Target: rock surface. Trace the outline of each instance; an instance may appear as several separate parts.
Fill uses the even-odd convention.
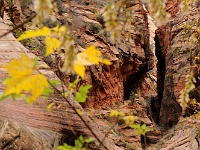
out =
[[[104,25],[98,17],[95,17],[95,13],[99,11],[106,2],[92,0],[87,3],[80,4],[75,1],[70,1],[72,9],[72,16],[74,22],[70,22],[71,27],[72,31],[76,37],[77,47],[80,51],[81,50],[90,46],[90,45],[94,45],[103,52],[103,56],[108,58],[112,61],[113,65],[109,66],[101,66],[103,65],[89,67],[86,72],[85,83],[94,85],[89,95],[89,97],[85,105],[86,107],[103,108],[110,106],[117,102],[121,102],[125,99],[129,99],[130,91],[136,91],[137,88],[141,88],[142,95],[146,96],[147,92],[147,88],[144,86],[139,87],[140,83],[145,83],[145,74],[148,70],[149,59],[154,56],[151,52],[149,48],[149,33],[148,26],[147,13],[144,11],[142,3],[138,0],[133,1],[128,7],[134,10],[134,14],[132,17],[133,23],[132,21],[131,32],[133,40],[132,42],[128,42],[124,40],[126,34],[122,35],[117,46],[112,44],[111,43],[109,37],[105,34],[99,34]],[[151,84],[152,90],[155,89],[154,81],[150,80],[145,84]],[[149,70],[153,68],[149,65]],[[70,14],[65,13],[67,17]],[[140,82],[135,82],[140,79]],[[64,8],[65,11],[68,8]]]
[[[45,131],[41,132],[41,135],[35,136],[40,138],[35,142],[44,142],[39,145],[40,147],[34,149],[46,148],[45,144],[46,145],[57,145],[54,141],[50,139],[46,141],[42,141],[42,137],[48,137],[44,134],[51,134],[53,139],[57,139],[61,141],[61,135],[59,139],[58,134],[62,135],[66,143],[66,136],[69,136],[71,138],[76,137],[80,134],[87,137],[93,137],[91,133],[88,129],[76,114],[67,103],[59,94],[53,93],[48,100],[43,100],[41,97],[35,105],[29,105],[24,101],[21,100],[14,102],[9,98],[4,101],[0,103],[0,116],[1,120],[8,120],[16,122],[31,127],[35,127],[31,130],[25,128],[27,127],[17,128],[17,123],[14,128],[19,131],[14,131],[15,138],[8,140],[8,144],[1,140],[0,141],[1,145],[6,145],[12,144],[13,139],[18,138],[18,133],[22,130],[23,132],[27,132],[27,136],[30,136],[32,134],[32,130],[37,130],[33,132],[34,134],[38,133],[37,128]],[[26,53],[29,57],[33,58],[36,56],[31,53],[23,46],[16,40],[12,34],[8,34],[0,39],[0,67],[7,63],[12,59],[19,58],[21,53]],[[98,137],[101,141],[105,136],[98,128],[89,118],[88,115],[83,115],[83,118],[92,129]],[[8,75],[4,68],[0,68],[0,91],[5,91],[5,87],[2,83],[3,81]],[[84,111],[77,101],[75,101],[73,96],[69,94],[68,101],[72,105],[77,109],[81,110],[84,114]],[[55,102],[57,106],[61,103],[65,103],[65,106],[59,109],[56,106],[50,113],[46,109],[47,105],[52,102]],[[121,149],[114,144],[111,139],[106,138],[104,142],[108,149]],[[44,70],[39,70],[43,73],[50,79],[57,79],[56,75],[52,71],[43,69]],[[9,27],[0,20],[0,35],[1,35],[9,30]],[[97,143],[89,145],[94,149],[101,149]],[[22,145],[24,141],[28,145],[30,139],[26,138],[27,142],[22,140]],[[1,136],[2,139],[6,138],[6,134]],[[60,89],[63,87],[58,87],[56,88]],[[0,129],[4,130],[4,126]],[[30,148],[33,143],[30,143]],[[8,130],[12,130],[9,127]],[[12,147],[15,145],[11,145]]]
[[[121,104],[125,99],[129,99],[131,91],[135,92],[140,89],[145,102],[141,104],[136,103],[132,106],[122,105],[114,108],[124,111],[128,114],[138,115],[137,119],[138,123],[145,123],[153,128],[154,131],[147,134],[147,140],[155,143],[158,139],[162,135],[158,129],[154,127],[153,120],[160,123],[162,129],[169,129],[177,123],[182,112],[177,100],[178,100],[180,90],[184,87],[185,76],[188,72],[187,68],[192,61],[188,58],[189,52],[184,50],[191,46],[188,44],[187,37],[183,36],[184,31],[182,27],[185,22],[190,23],[193,18],[199,18],[199,6],[195,5],[191,11],[186,13],[180,13],[178,7],[178,0],[169,0],[166,9],[172,14],[172,18],[169,24],[158,29],[156,33],[156,54],[158,61],[158,86],[156,85],[157,77],[156,79],[155,58],[154,51],[149,44],[152,43],[153,31],[149,31],[147,17],[147,13],[139,0],[134,1],[130,6],[135,10],[132,23],[133,35],[133,42],[126,42],[124,39],[125,35],[122,35],[117,46],[112,44],[106,34],[99,34],[99,31],[104,28],[104,24],[100,18],[95,16],[95,13],[106,4],[106,2],[93,0],[89,1],[84,1],[72,0],[69,8],[67,1],[63,0],[63,5],[61,11],[62,15],[57,19],[63,24],[68,23],[73,34],[76,40],[76,48],[81,51],[91,45],[94,45],[101,50],[104,56],[110,58],[114,65],[109,66],[103,65],[88,67],[86,73],[86,79],[83,83],[94,85],[90,95],[85,107],[101,108],[105,109],[111,107],[116,103]],[[65,108],[58,109],[55,107],[52,112],[46,112],[46,106],[51,102],[56,102],[57,106],[65,101],[55,93],[51,98],[46,101],[40,99],[36,105],[30,106],[20,101],[14,103],[10,100],[0,103],[0,118],[5,120],[0,123],[2,131],[6,126],[8,131],[13,131],[13,136],[4,134],[1,138],[3,142],[0,141],[0,146],[13,149],[15,146],[19,146],[17,140],[19,140],[20,130],[24,131],[28,136],[35,134],[37,146],[43,150],[44,145],[40,144],[39,141],[43,141],[43,138],[47,139],[54,144],[48,145],[50,150],[57,146],[62,134],[72,135],[76,135],[80,134],[88,136],[92,136],[91,134],[72,110],[68,108],[67,113],[70,116],[66,116]],[[101,140],[105,135],[109,135],[104,141],[107,146],[112,149],[123,149],[123,146],[129,143],[132,149],[135,144],[138,148],[142,148],[141,137],[133,135],[130,129],[125,126],[118,125],[117,130],[124,134],[119,137],[118,132],[114,132],[107,122],[117,123],[109,117],[108,110],[105,113],[99,109],[96,109],[94,114],[88,116],[92,118],[92,121],[86,114],[85,119],[95,131]],[[198,139],[197,134],[200,131],[192,126],[192,120],[180,121],[176,128],[173,138],[163,139],[166,144],[154,145],[152,149],[161,148],[165,149],[186,148],[191,148],[198,149]],[[9,35],[0,39],[0,66],[10,61],[10,59],[18,57],[22,51],[33,57],[35,56],[29,52],[9,34]],[[148,116],[147,110],[151,110],[149,103],[154,97],[156,113],[160,111],[159,116],[150,120],[153,112]],[[195,98],[199,98],[200,88],[199,81],[197,81],[194,93]],[[69,97],[70,102],[77,108],[84,112],[80,105],[75,102],[73,97]],[[41,70],[50,78],[58,78],[51,71]],[[22,12],[27,18],[33,12],[28,10],[32,7],[32,3],[26,5],[28,6],[27,12]],[[7,75],[1,67],[0,72],[0,84]],[[68,83],[70,79],[70,75],[62,74],[59,77]],[[0,34],[9,29],[4,24],[0,24]],[[98,145],[92,145],[92,149],[99,149]],[[0,90],[4,92],[4,85],[0,85]],[[68,16],[69,20],[63,20],[63,16]],[[197,55],[199,55],[199,45],[197,45]],[[21,141],[23,141],[25,135],[22,134]],[[35,128],[41,129],[41,134],[38,134],[39,130]],[[98,119],[103,116],[106,120]],[[156,86],[158,91],[158,98],[156,98],[157,93]],[[48,63],[52,66],[52,60]],[[183,132],[184,127],[188,129]],[[13,123],[12,121],[20,123],[21,124]],[[182,44],[182,40],[187,42]],[[197,125],[198,120],[194,120]],[[186,131],[190,133],[186,136]],[[188,142],[196,138],[193,142]],[[69,108],[67,103],[65,107]],[[95,113],[99,110],[101,113]],[[198,72],[196,76],[198,80]],[[45,139],[42,143],[46,143]]]
[[[117,102],[121,102],[129,98],[131,91],[135,92],[139,89],[141,90],[142,96],[147,97],[156,96],[155,73],[153,79],[146,74],[148,71],[153,69],[155,65],[154,61],[155,57],[154,53],[150,47],[150,35],[148,27],[148,18],[147,13],[144,9],[143,4],[138,0],[133,1],[126,7],[135,11],[132,17],[131,28],[131,35],[133,39],[131,42],[125,40],[126,34],[123,32],[118,43],[114,44],[110,41],[108,33],[101,33],[101,30],[104,29],[104,24],[102,16],[97,15],[101,9],[109,1],[99,1],[93,0],[87,1],[71,0],[69,6],[69,1],[63,0],[59,0],[58,3],[60,15],[57,16],[58,21],[57,22],[61,24],[68,24],[75,38],[75,45],[77,50],[80,51],[94,44],[103,53],[103,57],[107,57],[112,61],[113,65],[109,66],[102,65],[87,67],[84,84],[91,84],[93,87],[90,92],[88,100],[84,106],[92,108],[105,108],[111,106]],[[32,4],[28,4],[21,0],[21,6],[27,9],[22,9],[25,17],[30,16],[31,12]],[[69,74],[64,74],[58,71],[57,74],[67,85],[72,79]],[[46,62],[55,69],[59,68],[55,65],[59,61],[50,59]],[[46,23],[46,25],[52,26],[54,24]],[[156,73],[156,70],[152,72]],[[147,88],[151,86],[151,89]]]
[[[189,24],[193,24],[195,29],[195,26],[199,26],[199,22],[198,20],[200,16],[199,9],[193,2],[192,9],[188,12],[178,12],[178,1],[174,0],[175,1],[169,1],[166,9],[171,13],[173,18],[171,20],[167,25],[162,27],[157,30],[157,36],[156,40],[157,44],[157,51],[156,49],[158,60],[158,97],[160,104],[161,108],[160,113],[160,124],[163,128],[168,129],[174,125],[178,122],[179,117],[182,113],[178,100],[180,95],[180,91],[184,88],[185,84],[185,76],[188,74],[192,59],[194,59],[194,56],[199,56],[199,50],[193,50],[191,58],[190,57],[190,51],[187,51],[187,48],[191,49],[193,47],[188,40],[187,33],[189,37],[189,35],[184,28],[185,23]],[[196,18],[196,23],[191,23],[195,20]],[[194,47],[199,47],[199,43]],[[200,85],[196,85],[197,87]]]
[[[147,149],[148,150],[176,150],[180,149],[189,150],[196,150],[200,149],[199,141],[200,139],[199,132],[200,134],[200,129],[199,127],[200,123],[198,118],[195,118],[195,116],[193,116],[189,118],[182,118],[176,126],[169,130],[157,144],[149,146]]]
[[[48,150],[46,149],[56,150],[60,143],[60,138],[61,140],[62,135],[55,132],[44,130],[42,130],[30,127],[23,125],[18,124],[7,120],[0,120],[0,132],[1,130],[0,137],[0,149],[3,150],[18,150],[22,149],[37,150],[35,149],[44,150],[42,149]]]

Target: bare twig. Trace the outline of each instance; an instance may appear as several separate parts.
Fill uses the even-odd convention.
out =
[[[108,149],[97,136],[91,128],[83,118],[76,110],[76,109],[68,100],[60,91],[60,90],[57,89],[53,84],[48,81],[48,82],[54,90],[60,94],[65,100],[74,111],[79,117],[81,120],[89,130],[92,134],[103,147],[107,150],[108,150]]]
[[[26,20],[20,24],[16,26],[12,29],[2,35],[0,35],[0,39],[1,38],[7,35],[8,34],[13,32],[17,29],[24,26],[25,24],[31,21],[33,20],[31,19],[33,19],[38,15],[36,13],[31,16]],[[56,1],[57,0],[53,0],[52,3],[55,3]]]
[[[118,124],[116,123],[114,124],[113,124],[107,132],[102,140],[102,143],[108,135],[110,130],[114,129],[114,127]]]
[[[24,26],[25,24],[29,22],[34,18],[36,17],[36,14],[34,14],[31,16],[26,20],[22,23],[16,26],[12,29],[5,33],[1,35],[0,34],[0,38],[4,37],[4,36],[8,35],[8,34],[13,32],[17,29]]]

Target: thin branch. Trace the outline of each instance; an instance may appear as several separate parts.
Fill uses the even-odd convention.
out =
[[[29,22],[34,18],[36,17],[36,14],[34,14],[31,16],[26,20],[22,23],[16,26],[12,29],[5,33],[1,35],[0,34],[0,38],[4,37],[4,36],[8,35],[8,34],[13,32],[17,29],[24,26],[25,24]]]
[[[20,24],[16,26],[12,29],[2,35],[0,35],[0,39],[1,38],[9,34],[9,33],[13,32],[17,29],[24,26],[25,24],[31,21],[33,21],[31,20],[35,18],[37,14],[36,13],[31,16],[26,20]],[[53,0],[52,3],[55,3],[56,1],[57,0]]]
[[[81,120],[89,130],[92,134],[103,147],[107,150],[108,150],[108,149],[97,136],[91,128],[79,113],[77,112],[75,107],[69,102],[67,98],[63,95],[62,94],[60,91],[60,90],[57,89],[53,84],[48,81],[48,83],[52,86],[50,87],[54,87],[52,88],[61,95],[69,105],[79,117]]]
[[[110,127],[102,140],[103,143],[104,141],[108,135],[111,130],[115,128],[114,127],[118,124],[116,123],[114,124]]]

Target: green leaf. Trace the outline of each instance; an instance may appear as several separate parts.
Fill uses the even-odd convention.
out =
[[[82,79],[78,78],[75,80],[75,81],[69,84],[69,87],[74,89],[79,81]]]
[[[15,101],[18,100],[22,100],[26,98],[26,95],[24,94],[12,94],[5,96],[4,92],[0,92],[0,102],[6,99],[11,96],[13,98],[11,99]]]
[[[63,94],[62,92],[62,96],[64,96],[66,98],[68,96],[68,92],[64,92]]]
[[[85,86],[81,85],[79,89],[79,92],[76,93],[75,99],[79,102],[85,102],[88,96],[87,95],[89,91],[89,90],[92,86],[91,85],[87,85]]]
[[[51,87],[50,85],[46,87],[44,87],[44,90],[42,94],[40,95],[42,95],[44,99],[48,98],[50,94],[54,92]],[[61,84],[60,81],[55,79],[56,80],[49,80],[50,84],[54,85],[58,85]]]
[[[59,149],[57,150],[86,150],[88,149],[83,147],[85,142],[84,138],[81,136],[83,135],[79,136],[79,138],[75,140],[75,146],[71,146],[65,143],[57,148]],[[87,139],[87,143],[88,143],[94,140],[92,138],[88,138],[90,139]]]
[[[21,93],[22,94],[15,95],[17,94],[11,94],[11,96],[14,101],[18,100],[22,100],[26,98],[26,95]]]
[[[148,129],[147,128],[146,124],[144,124],[140,127],[144,130]]]
[[[38,58],[37,56],[33,58],[33,62],[34,66],[37,66],[38,65],[39,57]]]
[[[42,95],[44,99],[48,98],[50,94],[54,92],[51,88],[52,87],[44,87],[44,90],[41,95]]]
[[[139,135],[144,134],[143,130],[141,129],[137,129],[135,132],[135,134]]]
[[[133,128],[137,129],[135,130],[135,134],[140,135],[142,134],[143,135],[147,134],[145,133],[149,131],[150,131],[146,125],[146,124],[141,125],[141,126],[138,124],[129,125],[131,126],[129,127]]]
[[[86,144],[87,143],[90,143],[94,141],[94,138],[89,138],[85,139]]]
[[[84,139],[83,139],[82,135],[76,140],[75,141],[75,147],[78,148],[82,148],[84,143]]]
[[[52,79],[54,80],[49,80],[49,82],[53,85],[58,85],[62,83],[60,81],[55,79],[56,80]]]
[[[8,98],[10,95],[5,96],[4,92],[0,92],[0,98],[1,96],[0,101],[2,101]]]
[[[58,150],[74,150],[76,149],[70,146],[65,143],[63,145],[58,147]]]
[[[140,127],[140,125],[138,124],[133,124],[129,126],[132,128],[139,129]]]

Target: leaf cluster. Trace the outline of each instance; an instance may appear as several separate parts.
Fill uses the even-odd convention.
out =
[[[65,143],[57,148],[59,149],[57,150],[86,150],[88,149],[83,146],[87,143],[90,143],[94,140],[92,138],[84,139],[82,135],[80,136],[79,137],[79,138],[75,140],[75,145],[73,146],[71,146]]]
[[[27,95],[26,100],[27,102],[31,104],[37,100],[39,96],[43,93],[45,89],[50,88],[46,77],[45,76],[41,74],[36,72],[36,65],[27,55],[23,54],[21,54],[21,58],[12,60],[11,62],[5,65],[4,64],[4,68],[8,70],[9,76],[7,79],[5,79],[3,83],[7,86],[6,89],[6,90],[1,100],[3,100],[9,96],[16,97],[25,97],[24,93],[25,94]]]
[[[127,125],[132,128],[136,129],[135,132],[135,134],[142,135],[140,134],[145,135],[146,133],[146,132],[150,131],[148,127],[147,128],[146,124],[144,124],[140,126],[139,124],[135,123],[135,117],[131,115],[127,116],[125,116],[125,114],[123,112],[115,110],[112,110],[110,113],[110,117],[118,117],[118,118],[123,120],[125,123]]]

